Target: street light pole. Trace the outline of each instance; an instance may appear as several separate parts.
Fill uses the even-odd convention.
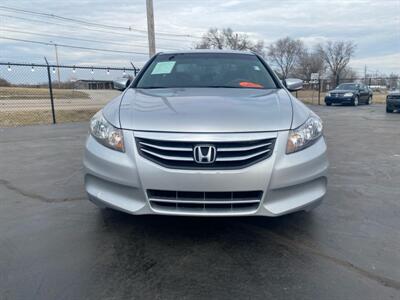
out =
[[[152,57],[155,53],[155,47],[156,49],[155,43],[155,39],[154,20],[153,1],[154,0],[146,0],[147,16],[147,24],[148,34],[149,52],[149,56]]]

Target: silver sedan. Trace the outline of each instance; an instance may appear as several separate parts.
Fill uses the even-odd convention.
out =
[[[173,53],[160,53],[151,58],[131,84],[117,84],[124,89],[123,93],[112,101],[92,118],[84,156],[85,176],[85,186],[89,199],[100,207],[109,207],[132,214],[153,214],[203,216],[245,216],[249,215],[276,216],[302,210],[309,210],[319,204],[326,192],[328,163],[322,123],[319,117],[288,92],[302,88],[300,80],[288,79],[281,82],[264,60],[256,54],[244,52],[199,50]]]

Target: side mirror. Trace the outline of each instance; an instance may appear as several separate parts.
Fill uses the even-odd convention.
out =
[[[284,80],[283,83],[288,90],[292,92],[293,91],[297,91],[302,89],[303,87],[303,81],[300,79],[292,78],[288,78]]]
[[[113,89],[120,90],[118,91],[123,91],[130,85],[131,79],[129,78],[120,78],[114,81],[113,82]]]

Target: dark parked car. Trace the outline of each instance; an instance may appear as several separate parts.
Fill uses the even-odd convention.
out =
[[[325,97],[325,103],[329,106],[333,104],[350,104],[356,106],[361,103],[367,104],[371,104],[373,95],[371,90],[366,85],[359,83],[344,83],[339,85],[333,90],[328,92]]]
[[[400,111],[400,90],[390,91],[386,99],[386,111],[387,113],[391,113],[395,111],[395,110]]]

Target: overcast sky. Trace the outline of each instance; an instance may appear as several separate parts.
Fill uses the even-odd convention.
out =
[[[365,63],[369,72],[392,73],[400,73],[400,0],[295,0],[263,0],[230,0],[224,1],[204,0],[200,1],[154,0],[155,24],[157,35],[157,50],[182,49],[192,48],[198,37],[210,27],[230,27],[236,31],[246,33],[252,38],[264,40],[266,45],[280,38],[287,36],[301,39],[309,47],[327,40],[353,40],[357,45],[357,50],[351,65],[358,73],[363,73]],[[115,66],[129,66],[130,61],[140,66],[147,60],[147,38],[144,31],[146,27],[145,0],[120,0],[116,1],[104,0],[70,0],[66,1],[52,0],[0,0],[0,6],[4,6],[59,15],[65,17],[81,19],[86,21],[123,27],[130,27],[135,30],[92,27],[57,19],[6,10],[0,7],[0,61],[31,62],[42,63],[44,55],[54,63],[55,58],[53,46],[40,45],[1,39],[1,37],[20,39],[114,50],[138,52],[136,54],[112,53],[74,49],[59,47],[60,62],[65,64]],[[99,42],[68,39],[65,37],[95,40]],[[178,35],[165,35],[161,33],[166,33]]]

